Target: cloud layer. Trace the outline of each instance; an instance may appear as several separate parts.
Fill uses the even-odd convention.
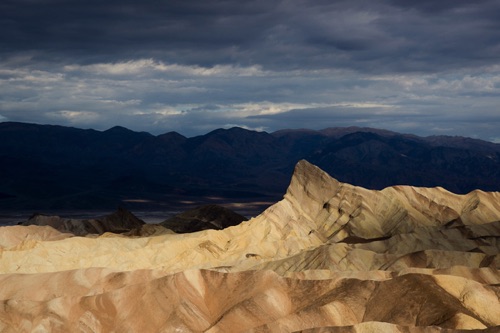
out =
[[[271,131],[283,128],[307,127],[317,129],[333,126],[370,126],[423,135],[440,134],[473,136],[493,141],[498,140],[500,124],[500,13],[500,3],[496,1],[407,1],[401,0],[357,1],[260,1],[117,1],[7,0],[0,3],[0,29],[6,33],[0,35],[0,120],[48,123],[105,129],[115,125],[157,133],[174,130],[189,136],[200,134],[219,127],[240,126],[251,129]]]

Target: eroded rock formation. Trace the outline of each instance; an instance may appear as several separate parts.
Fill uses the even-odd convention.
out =
[[[201,206],[195,208],[178,214],[162,222],[161,225],[177,233],[187,233],[210,229],[220,230],[228,227],[237,225],[247,220],[247,218],[229,209],[219,205],[210,204]]]
[[[151,237],[108,234],[97,237],[73,237],[45,226],[0,228],[0,300],[0,332],[50,331],[117,332],[380,332],[497,332],[500,327],[500,193],[472,192],[466,195],[455,195],[441,188],[392,187],[375,191],[340,183],[309,163],[301,161],[296,167],[291,183],[284,198],[256,218],[222,230],[208,230],[187,234],[173,234],[152,228]]]
[[[77,236],[85,236],[91,234],[101,235],[107,232],[118,233],[122,233],[129,232],[133,230],[140,229],[145,223],[134,215],[129,211],[121,207],[114,212],[114,213],[104,216],[91,219],[70,219],[57,216],[52,216],[40,214],[35,214],[26,221],[20,224],[26,226],[30,225],[49,226],[64,233],[71,233]]]

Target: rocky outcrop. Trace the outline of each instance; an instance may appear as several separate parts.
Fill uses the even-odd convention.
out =
[[[228,227],[237,225],[247,220],[247,218],[229,209],[222,206],[210,204],[211,205],[203,205],[176,215],[159,224],[177,233],[187,233],[210,229],[221,230]]]
[[[56,216],[51,216],[40,214],[35,214],[26,221],[21,223],[21,225],[28,226],[28,225],[49,226],[63,233],[71,233],[77,236],[83,236],[91,234],[96,234],[100,235],[107,232],[120,233],[130,232],[132,230],[140,229],[145,223],[127,210],[120,207],[117,211],[111,214],[93,219],[69,219]]]
[[[63,233],[70,233],[76,236],[97,235],[101,235],[107,232],[132,236],[149,236],[175,232],[176,233],[188,233],[210,229],[221,230],[228,227],[237,225],[243,221],[247,221],[247,218],[227,208],[217,205],[210,204],[197,207],[176,215],[159,224],[146,224],[129,211],[121,207],[115,212],[105,216],[89,219],[72,219],[41,214],[35,214],[25,221],[18,224],[25,226],[49,226]]]
[[[465,195],[457,195],[440,188],[391,187],[380,191],[369,190],[340,182],[306,161],[297,164],[290,186],[283,199],[255,218],[224,229],[182,234],[164,233],[152,227],[150,236],[128,236],[108,233],[91,237],[70,237],[47,227],[34,226],[24,227],[23,236],[2,242],[0,250],[0,332],[56,331],[205,332],[440,332],[495,332],[500,325],[500,193],[474,191]],[[0,235],[13,235],[23,226],[0,228]]]

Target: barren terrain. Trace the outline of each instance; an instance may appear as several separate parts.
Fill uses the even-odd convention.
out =
[[[459,196],[440,188],[397,186],[375,191],[339,182],[305,160],[296,165],[291,183],[283,199],[249,221],[221,230],[207,230],[179,235],[160,225],[141,225],[127,235],[111,233],[81,237],[59,231],[49,226],[13,226],[0,228],[0,332],[377,332],[497,332],[500,328],[500,193],[477,191]]]

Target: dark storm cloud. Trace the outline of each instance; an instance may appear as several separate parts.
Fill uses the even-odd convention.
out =
[[[407,0],[390,0],[387,2],[397,7],[409,9],[415,9],[420,11],[431,14],[436,13],[441,15],[450,12],[456,11],[457,9],[461,10],[468,9],[468,10],[485,6],[489,6],[494,5],[494,1],[488,0],[479,0],[475,1],[465,0],[442,0],[438,1],[432,0],[423,0],[419,1]]]
[[[178,63],[190,62],[209,66],[218,63],[232,61],[231,56],[226,54],[226,49],[238,45],[252,44],[252,40],[260,38],[260,29],[266,29],[265,17],[272,6],[266,5],[264,1],[170,1],[166,2],[156,1],[16,1],[5,1],[0,5],[2,30],[10,32],[2,37],[2,50],[7,51],[41,51],[61,57],[76,57],[85,61],[126,59],[144,56],[162,58],[168,57],[170,61]],[[210,54],[215,50],[224,51],[224,54]]]
[[[436,68],[481,64],[495,61],[499,50],[500,21],[498,15],[500,7],[497,1],[309,1],[216,1],[86,1],[82,0],[64,1],[51,0],[31,1],[6,0],[0,4],[1,26],[3,32],[0,43],[4,55],[33,51],[41,57],[50,56],[61,61],[80,62],[112,61],[152,57],[170,62],[206,66],[227,63],[246,65],[258,64],[277,69],[338,67],[372,71],[381,70],[405,71],[412,70],[430,71]]]

